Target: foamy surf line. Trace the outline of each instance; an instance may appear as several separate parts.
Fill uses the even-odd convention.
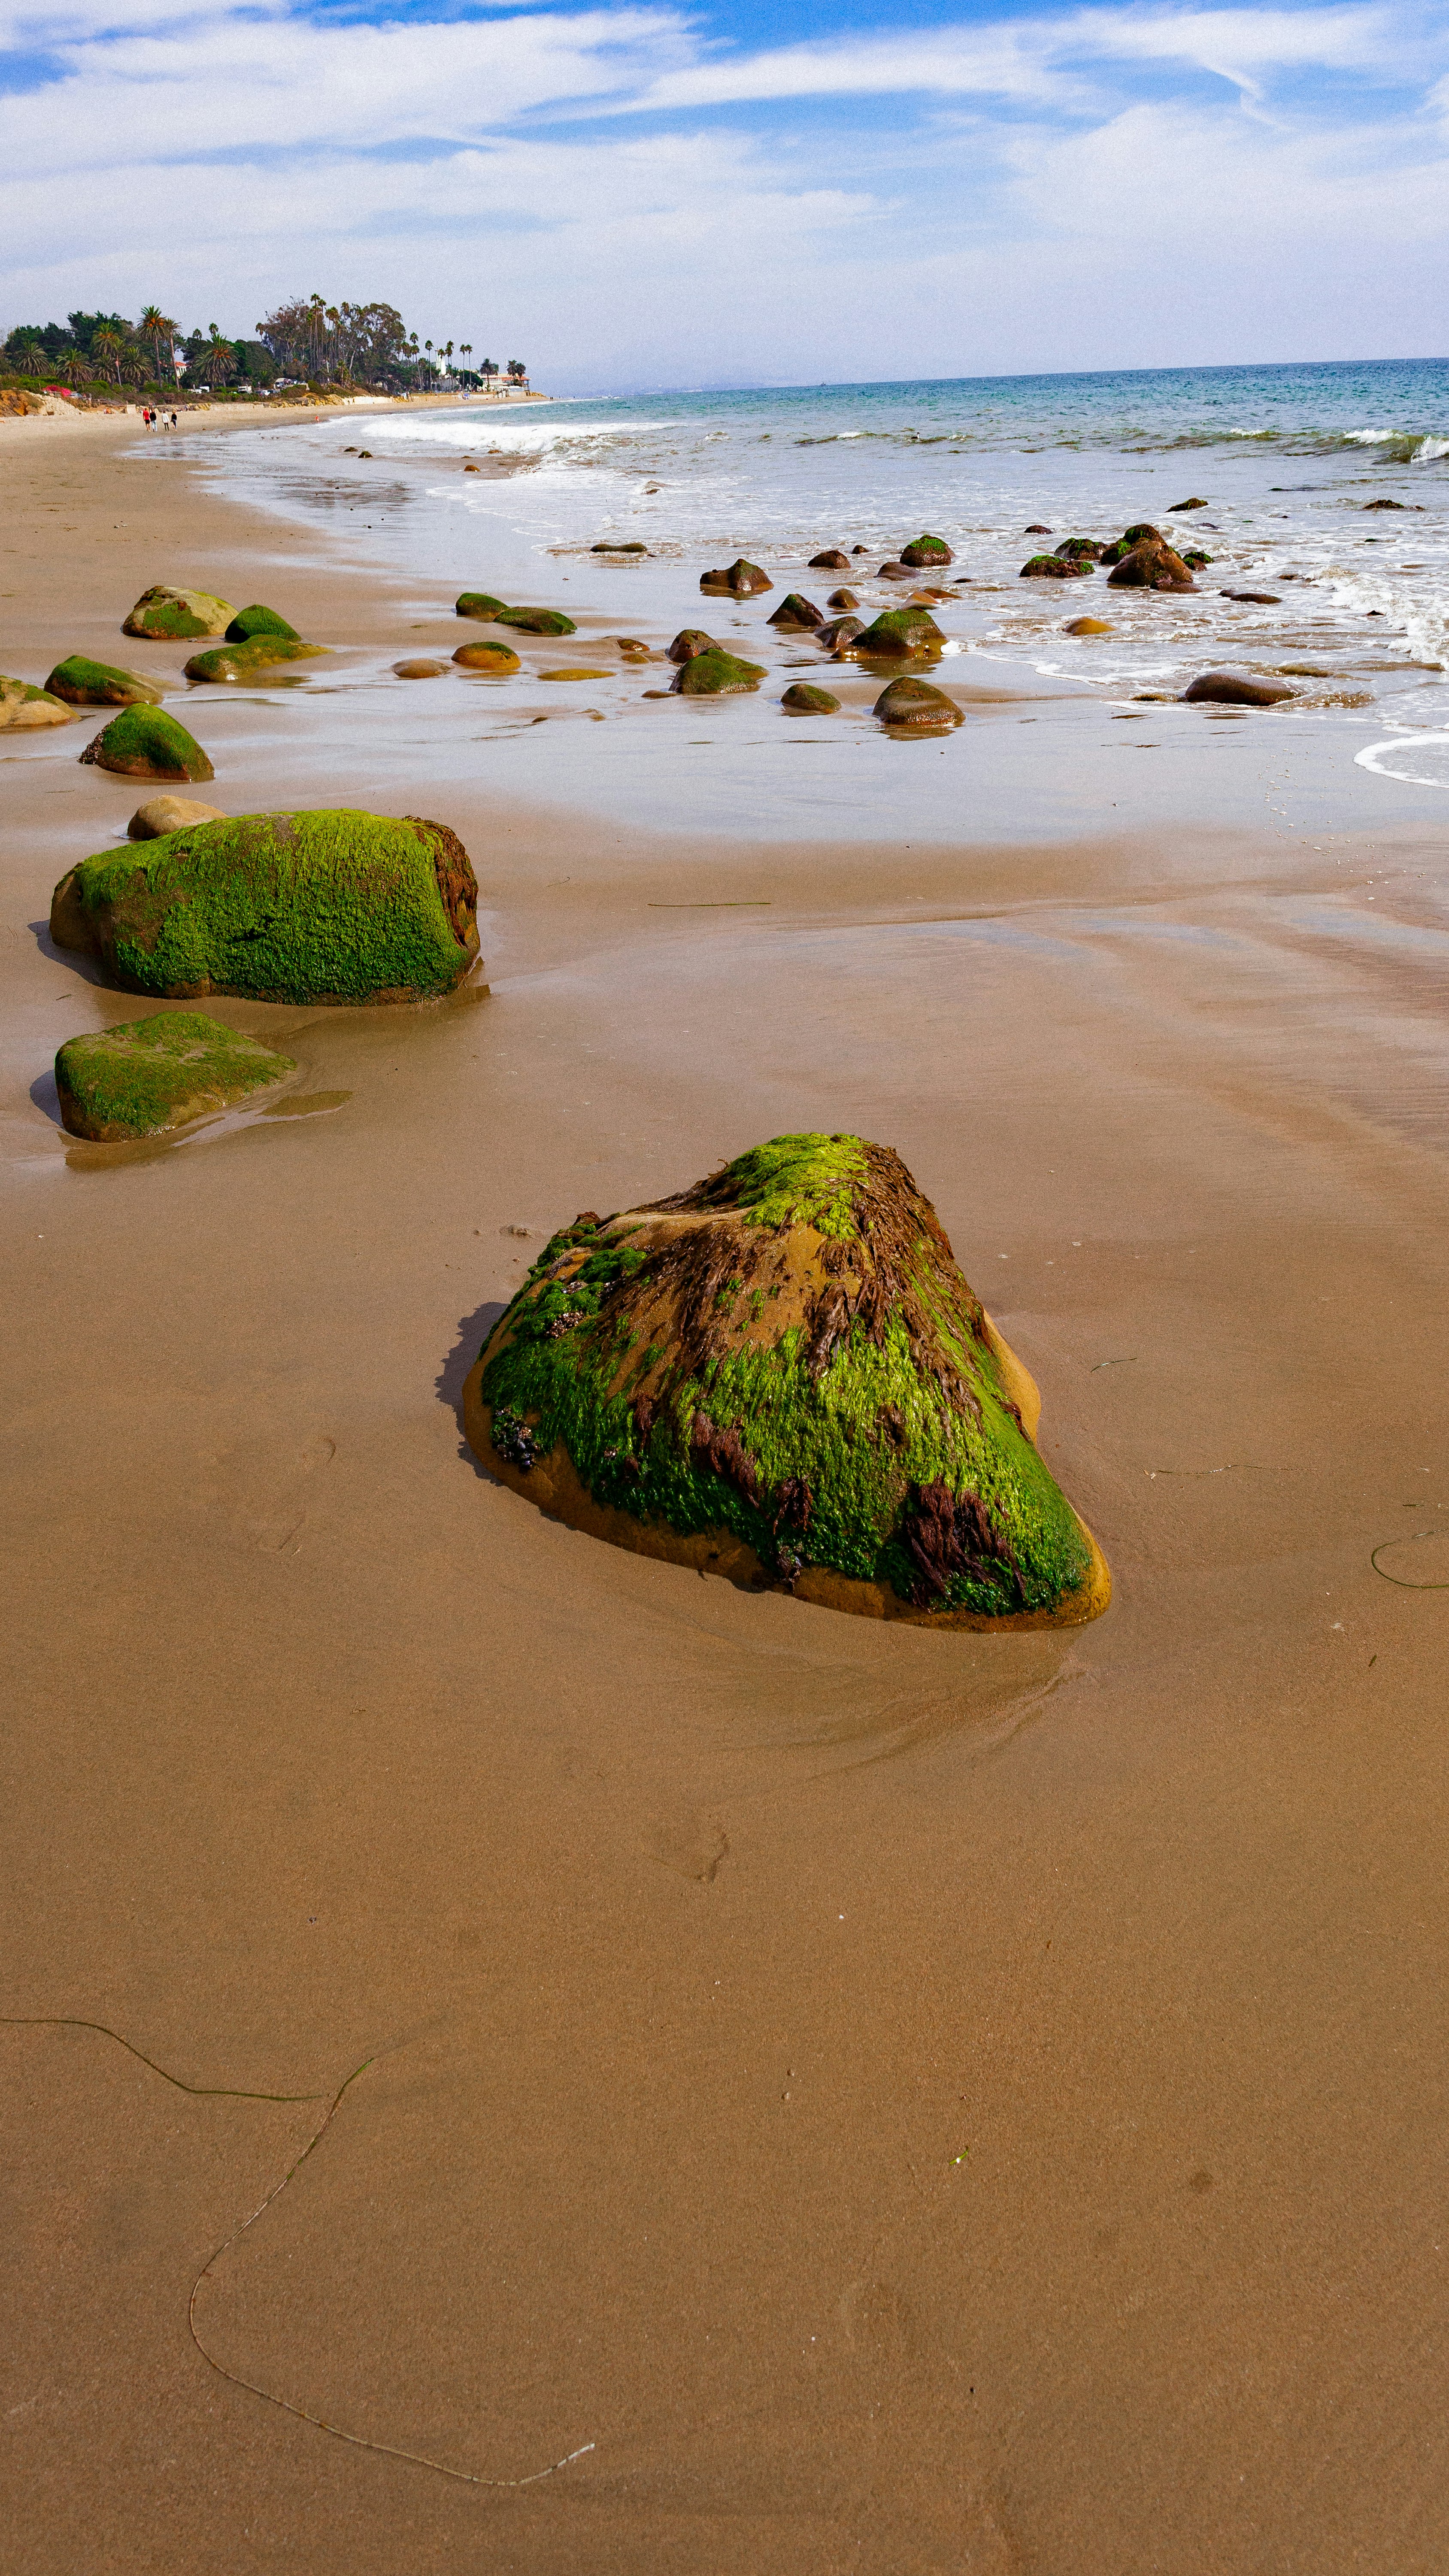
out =
[[[1355,756],[1355,765],[1396,783],[1449,789],[1449,731],[1430,734],[1396,736],[1361,749]]]

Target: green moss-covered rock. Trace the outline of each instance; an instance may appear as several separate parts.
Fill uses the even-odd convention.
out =
[[[774,627],[812,630],[821,627],[824,622],[823,611],[802,594],[791,591],[771,615],[766,623]]]
[[[642,541],[606,541],[596,541],[589,550],[594,554],[636,557],[646,556],[650,551]]]
[[[492,622],[507,605],[502,599],[487,593],[465,591],[458,598],[455,604],[455,614],[480,622]]]
[[[88,745],[80,760],[122,775],[170,781],[204,782],[216,775],[209,758],[185,727],[160,709],[146,704],[125,708]]]
[[[952,563],[955,559],[952,548],[940,537],[924,532],[902,548],[899,560],[909,568],[918,568]]]
[[[824,624],[815,631],[815,640],[825,651],[839,655],[865,632],[865,621],[853,614],[843,614]]]
[[[1086,564],[1094,564],[1101,560],[1103,548],[1099,541],[1074,536],[1063,541],[1053,550],[1057,556],[1065,560]]]
[[[672,693],[701,696],[736,693],[754,689],[765,675],[765,667],[736,656],[718,646],[693,656],[680,666],[672,683]]]
[[[927,608],[910,606],[898,610],[884,612],[839,650],[863,661],[913,658],[937,651],[946,639]]]
[[[723,650],[704,630],[686,628],[677,634],[667,649],[667,659],[679,665],[705,652]]]
[[[894,731],[908,733],[937,733],[953,729],[964,721],[962,709],[944,692],[919,678],[904,677],[890,683],[875,703],[873,711],[878,720]]]
[[[105,1143],[123,1142],[160,1134],[215,1113],[280,1080],[295,1069],[294,1061],[198,1012],[170,1012],[66,1041],[56,1054],[55,1076],[63,1124],[74,1135]]]
[[[184,640],[199,637],[223,634],[236,613],[231,604],[204,592],[158,584],[144,592],[124,622],[123,632],[135,636]]]
[[[74,721],[74,708],[45,690],[12,677],[0,675],[0,732],[36,730]]]
[[[740,597],[754,596],[773,589],[774,584],[761,568],[741,556],[729,567],[706,571],[700,578],[700,590],[706,594]]]
[[[1109,585],[1121,588],[1134,587],[1165,591],[1190,590],[1195,587],[1192,572],[1175,550],[1163,539],[1150,533],[1144,536],[1117,561],[1108,575]]]
[[[561,611],[543,607],[522,606],[499,609],[493,622],[524,632],[549,637],[569,635],[577,631],[576,623]]]
[[[781,699],[782,706],[792,714],[807,715],[828,715],[839,711],[841,702],[831,692],[809,684],[797,683],[787,688]]]
[[[552,1238],[489,1340],[464,1392],[471,1444],[501,1479],[554,1515],[629,1547],[866,1614],[952,1624],[1069,1622],[1096,1615],[1110,1597],[1108,1570],[1035,1448],[1036,1388],[984,1315],[932,1210],[895,1152],[846,1134],[774,1138],[678,1196],[602,1220],[590,1213]]]
[[[1058,580],[1092,576],[1094,566],[1090,560],[1081,560],[1073,556],[1038,553],[1029,558],[1020,569],[1020,578]]]
[[[158,704],[168,684],[162,679],[97,662],[76,654],[60,662],[46,680],[46,691],[72,705],[107,705]]]
[[[455,665],[497,676],[517,673],[522,667],[521,658],[512,648],[500,640],[474,640],[457,648],[451,658]]]
[[[321,656],[330,649],[269,632],[261,632],[238,644],[225,643],[191,657],[185,665],[185,676],[195,683],[225,683],[252,680],[271,666]]]
[[[277,612],[262,604],[254,604],[238,612],[225,631],[225,641],[229,643],[243,642],[259,635],[274,635],[289,640],[297,640],[297,630]]]
[[[50,928],[56,945],[93,953],[111,980],[127,989],[176,1000],[227,994],[292,1003],[371,1003],[435,997],[456,986],[478,955],[476,878],[461,842],[446,827],[417,817],[383,818],[346,809],[244,816],[187,828],[146,844],[103,852],[67,873],[54,890]]]
[[[1194,573],[1209,567],[1214,559],[1210,554],[1199,548],[1190,548],[1182,551],[1181,560],[1188,569]]]

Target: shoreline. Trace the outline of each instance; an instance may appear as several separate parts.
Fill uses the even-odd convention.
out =
[[[43,670],[65,650],[131,659],[120,618],[160,578],[276,601],[339,652],[336,689],[193,697],[224,808],[351,800],[449,821],[475,861],[486,980],[420,1012],[207,1005],[297,1059],[292,1108],[141,1153],[65,1139],[45,1086],[60,1039],[154,1007],[101,986],[43,931],[52,883],[124,824],[144,790],[78,763],[102,720],[0,743],[5,783],[5,1509],[11,1581],[2,2013],[91,2024],[0,2029],[14,2108],[10,2513],[35,2576],[342,2567],[818,2576],[1170,2566],[1174,2576],[1257,2576],[1265,2563],[1437,2565],[1446,2536],[1436,2389],[1440,1975],[1445,1607],[1449,1459],[1442,1385],[1449,907],[1434,799],[1363,801],[1329,830],[1275,814],[1246,730],[1201,731],[1154,798],[1083,811],[1094,709],[1026,735],[1016,695],[979,714],[953,838],[916,836],[906,750],[894,832],[760,832],[740,827],[736,752],[700,744],[686,830],[645,764],[590,812],[564,724],[534,729],[535,767],[345,677],[466,632],[408,569],[218,495],[131,430],[134,455],[50,438],[14,458],[0,669]],[[944,1635],[737,1590],[550,1523],[475,1464],[466,1442],[466,1380],[531,1257],[573,1211],[653,1201],[770,1134],[820,1127],[896,1144],[1044,1403],[1042,1451],[1114,1570],[1111,1610],[1071,1631]],[[222,2245],[195,2309],[207,2351],[304,2422],[209,2373],[185,2339],[189,2285]],[[454,2470],[453,2480],[340,2442],[316,2421]],[[134,658],[172,674],[192,647],[135,644]],[[294,2161],[362,2062],[314,2155]]]

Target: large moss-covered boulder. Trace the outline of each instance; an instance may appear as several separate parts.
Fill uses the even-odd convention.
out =
[[[1091,560],[1080,559],[1072,555],[1037,553],[1028,559],[1020,569],[1020,577],[1024,579],[1060,580],[1091,576],[1094,566]]]
[[[252,681],[269,667],[323,655],[330,649],[269,632],[260,632],[239,643],[223,643],[191,657],[184,666],[186,678],[197,683],[222,683]]]
[[[74,708],[45,690],[12,677],[0,675],[0,732],[36,730],[74,721]]]
[[[168,683],[159,678],[100,663],[79,654],[65,658],[50,674],[44,687],[50,694],[72,705],[108,705],[157,704],[163,696]]]
[[[964,723],[963,711],[946,693],[920,678],[903,677],[890,683],[875,702],[873,712],[878,720],[894,732],[910,734],[937,733],[951,730]]]
[[[774,588],[772,580],[762,569],[741,556],[731,566],[707,571],[700,578],[700,590],[706,594],[746,597],[760,594]]]
[[[550,1514],[623,1546],[850,1611],[942,1625],[1061,1624],[1095,1616],[1110,1598],[1107,1567],[1034,1446],[1038,1394],[964,1279],[934,1211],[895,1152],[847,1134],[776,1137],[680,1195],[601,1220],[590,1212],[553,1237],[492,1334],[465,1386],[465,1426],[474,1451],[504,1481]]]
[[[63,1124],[74,1135],[105,1143],[125,1142],[164,1133],[231,1106],[295,1071],[294,1061],[204,1015],[192,1012],[169,1012],[66,1041],[56,1054],[55,1077]]]
[[[416,817],[384,818],[348,809],[244,816],[190,827],[146,844],[105,851],[68,872],[54,890],[50,926],[56,945],[94,953],[111,981],[127,989],[176,1000],[227,994],[292,1003],[362,1004],[414,1000],[444,994],[459,982],[478,954],[476,878],[463,845],[447,827]]]
[[[1054,550],[1055,555],[1065,560],[1086,564],[1094,564],[1100,561],[1104,550],[1100,541],[1079,537],[1071,537],[1061,542]]]
[[[673,693],[694,696],[729,694],[753,690],[765,675],[765,667],[732,654],[720,646],[713,646],[681,664],[671,685]]]
[[[287,640],[297,640],[297,630],[277,612],[263,604],[253,604],[238,612],[225,631],[225,641],[229,643],[245,642],[258,635],[278,636]]]
[[[927,608],[908,606],[899,610],[884,612],[839,650],[861,661],[908,659],[939,651],[946,638]]]
[[[810,684],[796,683],[785,689],[781,699],[781,706],[793,715],[828,715],[840,711],[841,702],[833,693]]]
[[[493,622],[527,633],[548,637],[571,635],[577,631],[576,623],[561,610],[532,606],[499,608]]]
[[[493,622],[508,603],[494,595],[481,592],[464,591],[455,602],[455,614],[480,622]]]
[[[143,593],[124,622],[123,632],[135,636],[184,640],[203,636],[224,634],[236,613],[232,605],[209,593],[157,584]]]
[[[899,560],[908,567],[913,568],[950,564],[955,560],[953,551],[945,540],[929,533],[923,533],[902,548]]]
[[[99,766],[117,774],[177,782],[205,782],[216,775],[208,757],[186,728],[156,706],[136,705],[125,708],[89,744],[81,756],[82,763]]]

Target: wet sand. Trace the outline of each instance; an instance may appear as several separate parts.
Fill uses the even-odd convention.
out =
[[[2,2011],[103,2022],[203,2096],[180,2091],[95,2031],[0,2028],[7,2097],[4,2516],[17,2569],[770,2576],[1438,2571],[1449,2535],[1438,2361],[1446,2291],[1443,1667],[1449,1614],[1446,1478],[1444,864],[1433,796],[1367,836],[1213,825],[1225,730],[1181,760],[1178,822],[963,839],[925,846],[737,839],[706,793],[693,837],[505,799],[460,756],[388,800],[454,824],[476,858],[488,983],[420,1014],[213,1007],[300,1060],[300,1093],[341,1103],[138,1155],[69,1144],[45,1072],[59,1038],[149,1006],[99,989],[34,931],[62,868],[124,827],[136,790],[77,766],[87,721],[40,743],[4,739],[6,1701]],[[462,1381],[525,1264],[556,1222],[657,1196],[774,1131],[850,1127],[899,1148],[1043,1398],[1041,1446],[1113,1566],[1112,1610],[1075,1632],[940,1637],[737,1591],[552,1524],[477,1468],[461,1434]],[[189,472],[55,447],[7,527],[0,668],[38,677],[66,649],[126,657],[118,620],[147,581],[188,576],[239,601],[279,591],[304,631],[388,653],[417,647],[405,592],[196,492]],[[221,806],[373,793],[276,699],[217,765]],[[343,2081],[364,2062],[315,2151],[196,2293],[195,2332],[227,2372],[380,2450],[348,2443],[216,2374],[186,2330],[201,2267],[294,2165]],[[1043,795],[1062,793],[1065,752],[1042,727]],[[987,783],[1007,718],[972,737]]]

